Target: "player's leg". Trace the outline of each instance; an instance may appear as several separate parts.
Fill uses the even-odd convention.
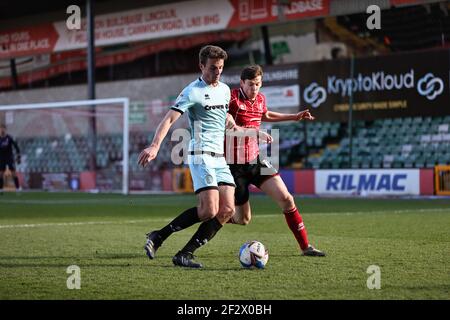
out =
[[[272,198],[279,206],[283,211],[287,224],[294,235],[304,255],[313,256],[324,256],[325,254],[311,246],[308,239],[306,227],[305,226],[302,217],[297,208],[293,197],[289,192],[284,182],[278,174],[266,179],[260,186],[260,189]]]
[[[2,159],[0,157],[0,193],[4,194],[3,193],[4,179],[4,174],[6,167],[6,162]]]
[[[158,231],[161,242],[168,238],[173,232],[177,232],[187,228],[198,222],[208,220],[212,218],[217,214],[218,210],[219,194],[218,190],[214,189],[210,189],[208,190],[204,190],[198,193],[198,206],[190,208],[184,211],[167,225]]]
[[[210,219],[216,215],[219,209],[219,195],[217,183],[214,170],[207,167],[196,164],[190,165],[191,175],[193,179],[195,192],[198,194],[198,205],[184,211],[168,224],[161,229],[150,232],[147,235],[147,240],[144,248],[148,257],[153,259],[157,250],[162,244],[171,234],[185,229],[201,221],[204,221]]]
[[[188,252],[192,253],[196,250],[201,246],[205,244],[214,237],[214,236],[226,222],[234,213],[234,187],[226,185],[220,185],[219,188],[219,211],[217,215],[213,218],[203,222],[199,227],[197,231],[191,239],[185,246],[180,252]]]
[[[173,257],[173,263],[180,266],[196,268],[201,268],[202,264],[194,261],[193,253],[199,248],[209,242],[229,219],[234,215],[235,208],[234,201],[234,191],[235,187],[234,180],[229,171],[228,166],[221,168],[216,168],[216,175],[218,182],[219,201],[218,202],[219,205],[218,214],[214,217],[202,223],[196,232],[184,247]]]
[[[235,192],[235,186],[233,183],[223,182],[219,182],[219,210],[216,219],[222,226],[231,218],[232,218],[235,213],[235,198],[234,200]]]
[[[235,214],[230,218],[229,222],[235,224],[246,225],[250,222],[251,218],[251,209],[249,201],[249,184],[247,180],[243,178],[235,178],[236,185],[234,198],[235,204]]]
[[[251,218],[251,209],[249,201],[249,182],[247,176],[246,168],[244,165],[234,164],[229,166],[234,179],[236,185],[234,198],[235,204],[235,214],[229,219],[227,223],[237,224],[242,225],[246,225],[250,222]]]
[[[215,217],[201,223],[197,231],[183,248],[174,256],[173,261],[175,265],[194,268],[201,268],[202,264],[195,261],[194,252],[202,246],[208,243],[217,233],[222,227],[234,214],[234,186],[224,185],[219,185],[219,212]]]
[[[268,177],[265,181],[261,183],[260,188],[263,192],[270,196],[279,206],[283,211],[288,211],[294,209],[295,205],[293,197],[289,192],[284,182],[278,174],[274,176]]]
[[[14,162],[12,159],[8,162],[8,167],[11,173],[15,186],[16,190],[19,190],[20,187],[19,182],[18,176],[17,176],[15,167]]]
[[[0,170],[0,193],[3,194],[4,176],[4,171],[2,170]]]
[[[17,171],[11,171],[11,172],[13,179],[16,190],[19,190],[20,188],[19,180],[17,175],[16,172]]]
[[[247,201],[244,204],[240,205],[236,205],[235,209],[235,213],[233,217],[229,220],[230,223],[242,225],[247,225],[250,223],[251,219],[251,208],[250,203],[251,202]]]

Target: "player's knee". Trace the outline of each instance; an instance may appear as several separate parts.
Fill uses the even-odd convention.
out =
[[[284,193],[280,200],[280,203],[283,208],[283,209],[292,208],[295,204],[294,205],[294,200],[293,196],[289,193]]]
[[[226,205],[221,207],[218,214],[222,217],[227,220],[231,218],[235,213],[235,207],[232,205]]]
[[[244,226],[249,224],[251,220],[251,216],[244,216],[243,218],[242,216],[241,222],[240,224],[244,225]]]
[[[200,220],[204,221],[207,220],[214,218],[218,213],[218,206],[213,204],[206,204],[208,205],[204,205],[199,208],[198,213]]]
[[[233,223],[235,224],[242,225],[244,226],[249,224],[251,220],[251,217],[246,217],[234,215],[232,218]]]
[[[244,208],[242,215],[241,224],[244,225],[248,225],[250,223],[252,215],[251,213],[251,209],[249,205],[248,204],[247,208]]]
[[[235,207],[235,212],[232,218],[234,224],[245,225],[249,224],[251,219],[251,210],[249,205],[245,203],[242,204]]]

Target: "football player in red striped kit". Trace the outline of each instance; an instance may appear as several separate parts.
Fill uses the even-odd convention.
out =
[[[235,196],[236,213],[228,222],[230,223],[245,225],[251,221],[251,209],[249,201],[249,185],[253,184],[273,199],[279,206],[283,212],[287,223],[298,243],[304,256],[325,256],[325,253],[315,248],[309,243],[306,229],[293,197],[289,192],[285,184],[278,173],[267,160],[262,158],[259,153],[258,137],[236,138],[227,137],[226,154],[230,169],[236,183]],[[307,109],[296,114],[283,114],[267,110],[265,98],[259,91],[262,84],[263,70],[258,64],[244,68],[241,74],[240,88],[231,90],[231,98],[228,111],[234,119],[238,126],[259,129],[261,122],[270,122],[314,120],[314,118]],[[273,170],[270,174],[262,174],[262,168]],[[229,139],[234,139],[231,144]]]

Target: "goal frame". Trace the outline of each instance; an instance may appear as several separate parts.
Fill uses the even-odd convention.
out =
[[[76,100],[56,102],[9,105],[0,105],[0,111],[6,111],[25,110],[36,109],[65,108],[85,106],[96,105],[121,104],[123,108],[123,141],[122,174],[122,194],[126,195],[129,194],[129,117],[129,108],[130,102],[128,97],[120,97],[118,98],[97,99],[83,100]]]

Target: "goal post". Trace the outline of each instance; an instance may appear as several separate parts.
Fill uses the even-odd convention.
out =
[[[45,115],[47,111],[56,110],[69,110],[73,111],[73,122],[76,122],[75,118],[80,119],[85,119],[90,116],[86,111],[79,108],[93,106],[98,112],[97,107],[102,110],[101,106],[115,106],[105,113],[105,117],[112,117],[116,116],[115,123],[118,116],[115,109],[118,105],[122,107],[121,115],[122,121],[120,126],[122,131],[122,178],[121,193],[125,194],[129,193],[129,136],[129,124],[130,102],[128,97],[121,97],[119,98],[99,99],[89,100],[69,101],[27,104],[9,105],[0,105],[0,112],[4,118],[7,126],[11,123],[11,127],[15,127],[20,120],[13,120],[21,116],[16,116],[15,113],[25,112],[30,113],[34,112]],[[71,122],[71,114],[62,115],[63,112],[60,112],[59,118],[64,118],[67,123],[61,126],[59,136],[64,128],[74,128],[78,131],[84,120],[79,120],[78,127]],[[46,127],[47,123],[38,123],[38,120],[34,120],[28,115],[28,124],[22,124],[29,127],[36,126],[35,132],[45,128],[49,132],[53,132]],[[14,137],[14,132],[8,128],[8,132]],[[114,123],[109,125],[115,130],[120,130],[114,127]],[[32,130],[29,135],[36,134]],[[65,159],[68,163],[72,159]],[[34,119],[40,119],[37,115]],[[0,118],[0,122],[2,122],[3,118]],[[28,129],[25,126],[24,130]]]

